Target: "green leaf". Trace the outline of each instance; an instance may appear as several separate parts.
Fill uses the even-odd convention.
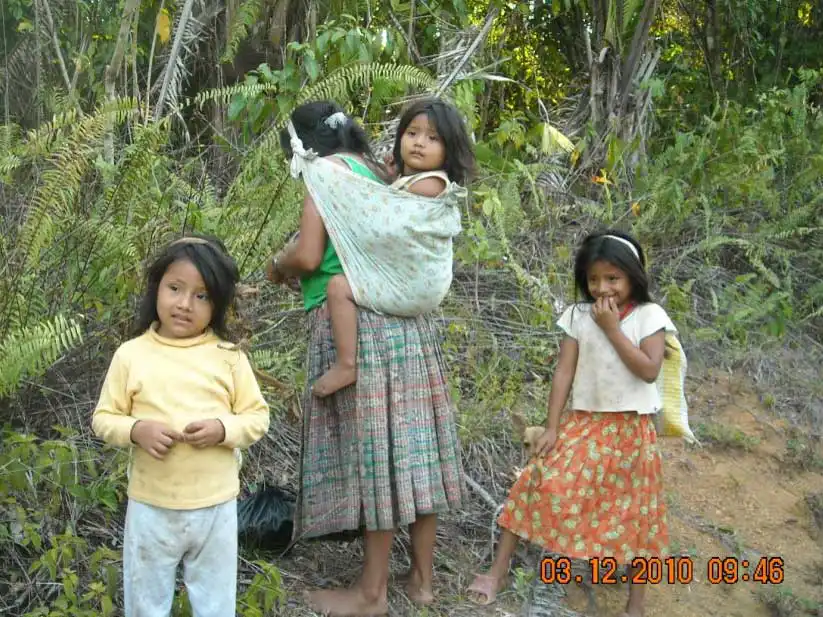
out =
[[[328,47],[331,36],[331,31],[327,31],[318,36],[315,44],[318,52],[321,54],[325,54]]]
[[[247,102],[246,98],[242,96],[236,96],[232,101],[228,109],[228,117],[230,121],[234,121],[238,119],[243,110],[245,109]]]
[[[319,78],[320,72],[320,67],[312,51],[308,50],[304,57],[304,68],[311,82],[315,82]]]

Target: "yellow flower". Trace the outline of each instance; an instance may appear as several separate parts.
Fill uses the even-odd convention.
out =
[[[603,185],[609,185],[613,184],[608,178],[605,169],[601,169],[601,175],[596,175],[592,177],[592,182]]]
[[[631,207],[631,211],[634,216],[639,216],[640,214],[640,206],[639,202],[634,202]]]

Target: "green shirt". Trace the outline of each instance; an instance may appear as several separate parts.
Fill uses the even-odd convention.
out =
[[[310,274],[301,277],[301,287],[303,296],[304,310],[307,312],[323,304],[327,297],[327,288],[329,280],[332,276],[344,273],[343,268],[334,246],[327,233],[325,250],[319,267]],[[340,155],[341,160],[345,161],[353,172],[370,178],[377,181],[381,181],[366,165],[351,157]]]

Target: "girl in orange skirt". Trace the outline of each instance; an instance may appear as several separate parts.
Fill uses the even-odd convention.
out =
[[[644,253],[635,239],[623,233],[612,231],[586,237],[575,259],[575,284],[584,301],[568,308],[557,323],[565,333],[551,387],[546,428],[536,446],[537,453],[511,489],[497,524],[503,529],[493,565],[487,574],[477,576],[468,590],[472,601],[489,605],[507,584],[510,560],[520,538],[539,545],[547,551],[579,559],[612,558],[618,563],[640,568],[642,558],[667,556],[668,532],[661,474],[661,461],[653,419],[661,404],[655,383],[663,361],[665,331],[677,331],[663,308],[651,301]],[[644,584],[632,584],[623,617],[642,617],[645,592]],[[560,418],[570,393],[572,411]]]

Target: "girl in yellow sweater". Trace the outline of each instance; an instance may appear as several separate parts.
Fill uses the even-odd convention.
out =
[[[239,270],[219,240],[204,236],[189,236],[168,244],[148,270],[146,293],[137,319],[136,336],[118,347],[110,364],[92,420],[93,432],[110,445],[132,448],[123,549],[124,577],[124,608],[126,617],[168,617],[172,607],[177,565],[183,561],[185,583],[194,616],[203,617],[227,617],[235,615],[237,555],[237,529],[236,498],[239,492],[239,463],[234,449],[249,447],[268,431],[269,411],[245,353],[226,343],[226,314],[234,298]]]

